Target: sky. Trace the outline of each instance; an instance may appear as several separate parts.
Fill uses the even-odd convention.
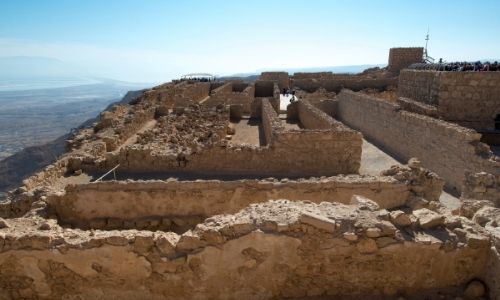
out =
[[[401,46],[425,46],[425,34],[430,30],[429,55],[447,60],[473,60],[499,57],[500,1],[424,0],[302,0],[120,0],[0,0],[0,57],[13,56],[35,56],[55,58],[71,65],[77,70],[98,76],[134,82],[162,82],[193,72],[205,72],[221,75],[287,68],[334,66],[387,63],[389,48]]]

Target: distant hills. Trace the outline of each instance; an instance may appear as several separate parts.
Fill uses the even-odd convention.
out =
[[[9,57],[0,57],[0,91],[13,91],[58,88],[83,85],[106,84],[133,86],[140,88],[146,85],[145,83],[138,84],[96,77],[81,70],[77,67],[57,59],[45,57],[15,56]]]
[[[352,74],[359,73],[369,68],[378,67],[385,67],[387,64],[364,64],[362,65],[357,65],[335,66],[318,67],[298,68],[293,68],[271,69],[259,69],[254,72],[244,73],[240,73],[224,76],[222,78],[247,77],[259,75],[263,72],[282,71],[287,72],[290,74],[302,72],[321,72],[344,73],[348,73]]]

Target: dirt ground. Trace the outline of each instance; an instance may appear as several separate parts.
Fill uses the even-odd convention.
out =
[[[235,129],[235,133],[232,137],[231,142],[233,144],[248,144],[252,145],[261,146],[265,145],[264,134],[261,121],[256,119],[244,118],[238,121],[232,121],[230,126]]]

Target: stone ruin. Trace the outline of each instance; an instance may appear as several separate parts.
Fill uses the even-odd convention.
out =
[[[270,72],[251,84],[240,81],[216,82],[176,81],[157,86],[126,105],[119,105],[101,114],[100,121],[91,128],[82,129],[68,141],[66,154],[42,171],[24,180],[24,185],[9,193],[9,202],[0,203],[0,299],[366,299],[500,299],[500,162],[494,138],[485,143],[481,133],[441,114],[426,113],[424,104],[439,110],[439,101],[424,102],[425,84],[406,68],[416,51],[391,51],[391,66],[354,75]],[[280,89],[294,87],[298,100],[282,109]],[[391,101],[386,94],[397,89],[397,101]],[[445,72],[436,72],[435,77],[447,78]],[[464,110],[459,102],[451,111]],[[415,85],[404,78],[414,78]]]

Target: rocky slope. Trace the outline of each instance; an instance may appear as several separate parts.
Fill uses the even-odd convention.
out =
[[[55,161],[65,150],[65,143],[71,133],[68,133],[47,144],[29,147],[1,161],[0,162],[0,200],[2,197],[2,193],[21,185],[22,180],[27,176],[36,172]],[[113,105],[120,104],[126,104],[138,97],[145,91],[143,89],[138,91],[130,91],[120,100],[109,105],[105,110],[108,111]],[[98,120],[97,115],[96,117],[88,120],[81,124],[79,128],[88,127]]]

